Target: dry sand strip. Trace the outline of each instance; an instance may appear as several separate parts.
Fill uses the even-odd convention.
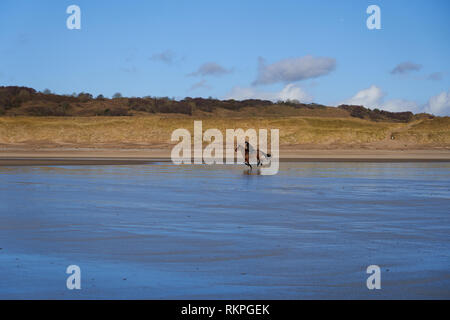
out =
[[[146,160],[142,159],[125,159],[89,158],[82,159],[80,158],[0,158],[0,166],[41,166],[84,165],[130,165],[147,164],[151,164],[157,161],[159,162],[165,160],[157,159],[150,159]]]
[[[122,149],[50,149],[28,150],[14,150],[2,149],[0,152],[0,166],[62,165],[118,165],[151,164],[157,162],[170,162],[170,149],[142,149],[138,150]],[[369,150],[363,149],[341,150],[304,150],[288,148],[280,150],[280,162],[450,162],[450,150],[443,149],[439,150]]]

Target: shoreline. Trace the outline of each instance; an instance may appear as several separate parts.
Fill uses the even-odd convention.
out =
[[[139,149],[123,149],[65,148],[32,149],[10,148],[2,148],[0,151],[0,166],[21,166],[44,165],[120,165],[149,164],[157,162],[171,162],[170,154],[171,148]],[[450,162],[450,150],[445,149],[439,150],[434,149],[428,150],[384,150],[362,149],[319,150],[311,149],[307,150],[298,148],[280,148],[280,162]]]

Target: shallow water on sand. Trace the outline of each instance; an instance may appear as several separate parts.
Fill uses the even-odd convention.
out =
[[[179,298],[269,299],[338,298],[450,298],[450,163],[281,163],[279,175],[271,176],[248,175],[243,166],[177,166],[167,163],[157,163],[148,165],[0,167],[0,298],[61,298],[66,299],[89,298],[136,298],[140,299]],[[80,266],[82,274],[82,290],[66,290],[66,267],[73,264]],[[381,267],[381,290],[368,290],[366,286],[366,267],[373,264]]]

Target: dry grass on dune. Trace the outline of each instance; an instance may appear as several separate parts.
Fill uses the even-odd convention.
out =
[[[427,146],[450,147],[450,117],[422,120],[410,123],[376,122],[351,118],[287,117],[270,118],[266,117],[236,118],[209,117],[199,118],[173,115],[169,116],[155,115],[139,117],[0,117],[0,144],[9,145],[52,145],[103,146],[112,145],[125,147],[128,145],[150,147],[160,144],[169,144],[172,131],[178,128],[185,128],[193,132],[193,123],[195,119],[203,120],[203,130],[210,128],[218,128],[224,133],[225,129],[238,128],[246,129],[251,128],[278,128],[280,132],[280,145],[311,145],[329,147],[334,145],[339,146],[353,146],[385,143],[388,149],[390,142],[394,147],[401,144]],[[390,140],[392,135],[396,140]]]
[[[407,141],[414,144],[426,144],[432,142],[439,145],[446,146],[450,146],[450,117],[441,117],[443,118],[426,119],[420,122],[414,123],[409,126],[407,131],[402,131],[398,133],[394,133],[394,136],[400,140]]]

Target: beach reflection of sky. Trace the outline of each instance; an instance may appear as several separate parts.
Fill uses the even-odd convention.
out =
[[[450,163],[356,163],[281,163],[279,174],[274,176],[246,175],[244,166],[176,166],[166,163],[147,165],[98,166],[0,167],[0,298],[81,298],[352,298],[450,298],[450,213]],[[83,289],[77,293],[65,289],[65,266],[76,263],[84,270]],[[365,268],[371,264],[381,265],[383,276],[381,291],[374,293],[365,287]]]

